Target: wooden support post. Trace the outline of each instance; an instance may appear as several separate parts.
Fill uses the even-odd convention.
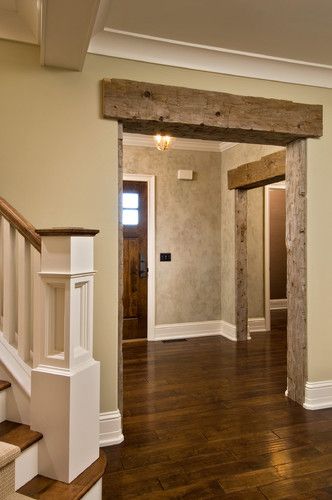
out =
[[[307,322],[306,291],[306,171],[306,140],[298,140],[287,146],[286,165],[286,235],[287,257],[287,296],[288,314],[287,337],[287,378],[288,396],[302,405],[304,398],[304,391],[307,378]]]
[[[123,127],[120,122],[118,125],[118,190],[119,194],[118,203],[119,216],[118,237],[118,257],[119,261],[118,292],[118,406],[122,416],[123,404],[123,356],[122,351],[123,329],[123,236],[122,213],[122,203],[123,181]]]
[[[247,190],[235,190],[235,284],[236,288],[235,293],[236,322],[237,341],[246,341],[248,336],[248,311],[247,288]]]

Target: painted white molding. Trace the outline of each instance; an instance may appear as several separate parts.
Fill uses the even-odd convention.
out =
[[[0,333],[0,361],[14,378],[26,394],[30,397],[31,395],[31,369],[20,357],[17,350],[12,346],[8,343],[1,331]]]
[[[257,332],[264,332],[268,331],[266,327],[266,319],[263,317],[259,318],[249,318],[248,321],[248,328],[250,333]]]
[[[110,446],[119,444],[124,441],[124,437],[122,431],[122,423],[121,414],[119,410],[101,413],[100,414],[99,420],[100,426],[100,434],[99,441],[100,447]]]
[[[133,60],[224,74],[312,86],[332,88],[332,66],[264,55],[227,49],[211,46],[196,44],[108,28],[104,29],[91,38],[88,51],[91,53]]]
[[[130,181],[138,181],[147,182],[148,218],[147,236],[148,254],[148,270],[149,268],[148,277],[148,303],[147,307],[148,311],[147,338],[149,340],[153,340],[155,333],[155,269],[156,265],[155,258],[156,260],[155,251],[155,176],[146,174],[137,174],[123,173],[123,180]]]
[[[216,152],[221,152],[233,147],[237,145],[237,143],[230,143],[214,141],[202,140],[194,139],[176,138],[172,138],[171,142],[170,149],[185,150],[197,151]],[[124,146],[134,146],[156,148],[153,136],[141,134],[123,133],[123,142]]]
[[[154,341],[177,339],[200,337],[209,336],[220,335],[230,340],[235,341],[237,340],[236,335],[236,326],[221,320],[213,320],[215,321],[181,323],[175,324],[167,324],[155,325]]]
[[[303,405],[304,408],[310,410],[316,410],[328,408],[332,408],[332,380],[326,380],[328,381],[307,382],[305,386],[305,401]]]
[[[269,186],[265,186],[264,189],[264,298],[265,320],[265,327],[267,331],[271,331],[271,324],[270,301],[270,215],[270,201]]]
[[[232,324],[222,320],[221,323],[221,330],[220,334],[224,337],[232,341],[237,342],[236,328],[236,324]],[[250,338],[248,335],[248,339]]]
[[[270,302],[270,309],[273,310],[282,310],[287,309],[287,298],[283,298],[285,299],[271,299]]]

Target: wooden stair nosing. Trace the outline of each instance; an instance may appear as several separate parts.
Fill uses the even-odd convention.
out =
[[[101,449],[99,458],[93,463],[75,479],[69,484],[58,481],[38,475],[19,489],[18,492],[31,498],[47,500],[55,500],[61,498],[68,500],[80,500],[102,477],[106,468],[107,460],[105,454]]]
[[[41,433],[34,431],[32,431],[28,425],[6,420],[0,423],[0,441],[17,446],[23,451],[37,442],[43,437]]]
[[[11,383],[7,381],[0,380],[0,392],[9,388],[10,386],[11,388]]]

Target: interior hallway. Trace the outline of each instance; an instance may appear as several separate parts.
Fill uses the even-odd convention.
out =
[[[124,345],[124,425],[125,443],[105,449],[108,459],[108,467],[103,481],[104,499],[129,498],[229,498],[233,499],[332,498],[332,410],[307,411],[284,397],[286,374],[286,333],[278,328],[271,334],[253,334],[249,343],[234,343],[219,337],[198,338],[169,343],[157,342],[128,344]]]

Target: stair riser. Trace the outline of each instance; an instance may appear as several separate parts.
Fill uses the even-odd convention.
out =
[[[6,392],[5,390],[0,392],[0,423],[6,420]]]
[[[19,488],[25,484],[38,474],[38,442],[37,442],[22,452],[20,456],[15,460],[15,490],[19,489]]]
[[[102,479],[100,479],[82,498],[82,500],[101,500],[102,498]]]

